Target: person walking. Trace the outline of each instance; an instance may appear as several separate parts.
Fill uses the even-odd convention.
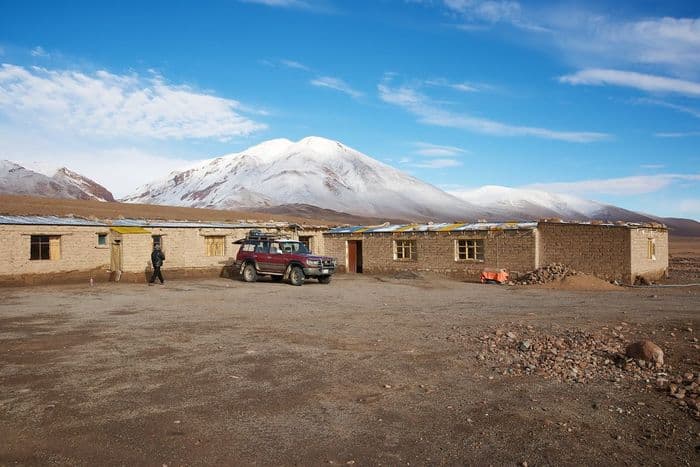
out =
[[[149,285],[152,285],[155,281],[157,276],[161,284],[164,284],[164,280],[161,272],[161,268],[163,263],[165,259],[165,255],[161,250],[160,245],[156,244],[151,254],[151,261],[153,268],[153,272],[151,277],[149,281]]]

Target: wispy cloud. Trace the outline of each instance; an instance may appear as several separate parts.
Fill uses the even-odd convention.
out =
[[[649,92],[664,93],[670,93],[691,96],[700,96],[700,83],[696,82],[661,76],[628,71],[609,69],[585,69],[572,74],[563,76],[559,78],[559,82],[575,85],[609,85],[633,88]]]
[[[245,3],[259,4],[271,7],[294,8],[308,9],[312,7],[307,1],[299,0],[239,0],[240,2]]]
[[[700,216],[700,199],[682,199],[679,203],[679,210],[690,215]]]
[[[297,61],[285,59],[280,60],[280,62],[283,65],[289,68],[301,70],[306,71],[310,71],[310,68],[304,64]]]
[[[666,166],[663,164],[643,164],[639,166],[641,167],[639,168],[656,170],[664,168]]]
[[[585,143],[604,140],[610,138],[608,134],[596,132],[575,132],[551,130],[546,128],[512,125],[488,119],[450,111],[443,108],[426,96],[409,86],[392,87],[390,78],[385,78],[378,86],[379,96],[385,102],[403,109],[416,116],[420,122],[430,125],[460,129],[498,136],[529,136],[547,139],[581,143]]]
[[[413,167],[419,168],[432,169],[439,169],[462,166],[461,162],[455,159],[447,158],[436,158],[413,163],[409,164]]]
[[[664,174],[633,176],[617,178],[584,180],[571,182],[540,183],[530,185],[526,188],[569,194],[586,194],[591,195],[600,194],[630,196],[656,192],[673,184],[681,182],[688,182],[695,183],[700,182],[700,173],[696,174]]]
[[[346,94],[354,98],[358,98],[364,95],[363,93],[354,89],[343,80],[339,78],[326,76],[321,76],[310,81],[310,85],[311,84],[318,87],[322,87],[335,90]]]
[[[477,92],[482,90],[486,87],[484,85],[471,83],[467,82],[451,82],[444,78],[437,78],[433,79],[425,80],[425,84],[429,86],[437,86],[444,87],[459,91],[468,93],[473,92]]]
[[[680,105],[656,99],[644,98],[640,98],[633,101],[636,103],[653,105],[668,108],[683,113],[690,115],[696,118],[700,118],[700,110],[682,105]]]
[[[688,132],[658,132],[654,133],[654,137],[667,138],[679,138],[692,137],[696,137],[700,136],[700,131],[692,131]]]
[[[459,156],[467,153],[467,150],[452,146],[438,145],[430,143],[420,142],[412,143],[416,149],[414,150],[414,154],[427,157],[443,157],[441,158]]]
[[[36,46],[38,47],[34,47],[30,52],[30,55],[34,57],[48,57],[49,55],[44,48],[40,46]]]
[[[225,140],[263,130],[267,126],[244,116],[247,108],[237,101],[198,91],[188,86],[169,84],[160,74],[143,77],[136,74],[120,75],[99,71],[89,74],[73,70],[52,70],[36,67],[27,68],[3,63],[0,67],[0,113],[28,125],[39,125],[52,128],[70,129],[78,134],[112,137],[123,136],[163,139],[210,138]]]

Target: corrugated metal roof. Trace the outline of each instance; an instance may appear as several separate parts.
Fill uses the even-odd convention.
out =
[[[108,226],[105,223],[97,220],[92,220],[81,218],[50,216],[16,216],[0,215],[0,225],[51,225],[74,226]]]
[[[296,224],[284,222],[241,222],[237,223],[215,222],[174,221],[132,219],[119,219],[111,221],[92,220],[83,218],[73,217],[45,216],[18,216],[0,215],[0,225],[46,225],[79,226],[122,227],[145,227],[176,228],[279,228],[302,227]]]
[[[349,226],[330,229],[327,233],[334,234],[367,233],[419,232],[449,232],[472,231],[495,230],[529,230],[537,228],[537,222],[509,222],[507,223],[443,223],[421,224],[403,224],[376,226]]]

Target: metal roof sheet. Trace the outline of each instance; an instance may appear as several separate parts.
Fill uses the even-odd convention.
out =
[[[472,231],[495,230],[530,230],[537,227],[537,222],[507,222],[505,223],[443,223],[421,224],[402,224],[375,226],[348,226],[332,228],[327,232],[333,234],[368,233],[416,232],[449,232]]]
[[[74,226],[108,226],[105,223],[97,220],[92,220],[81,218],[50,216],[16,216],[0,215],[0,225],[51,225]]]

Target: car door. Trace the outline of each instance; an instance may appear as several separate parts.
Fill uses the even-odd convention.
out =
[[[270,246],[269,242],[259,242],[255,248],[255,255],[258,271],[262,273],[270,273],[272,265],[271,264],[271,260],[269,252],[269,248]]]
[[[283,252],[281,244],[278,242],[271,242],[270,245],[269,254],[270,272],[273,273],[283,274],[285,270],[286,264],[286,256]]]

